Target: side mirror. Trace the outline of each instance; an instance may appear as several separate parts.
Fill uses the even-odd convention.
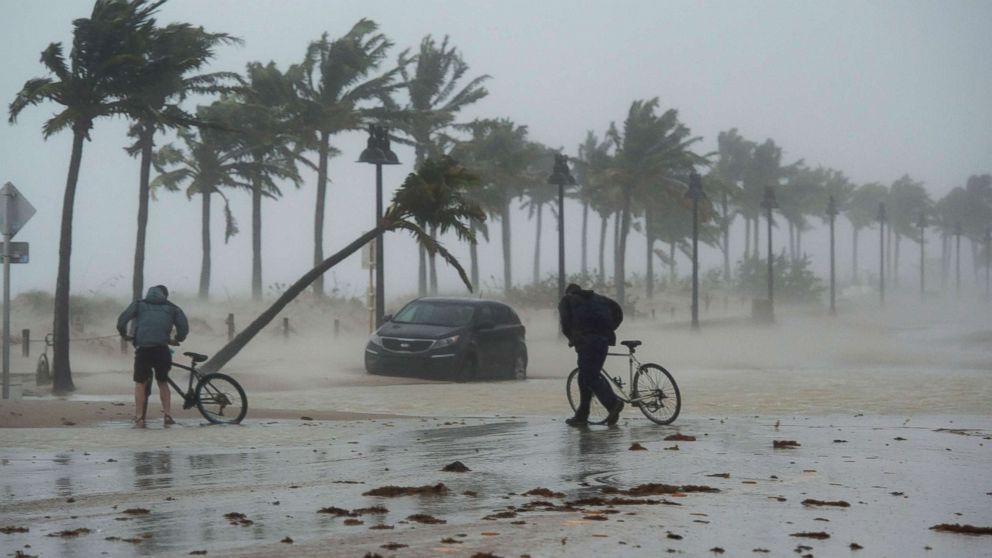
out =
[[[495,322],[488,320],[482,321],[477,325],[477,330],[487,330],[495,328]]]
[[[393,316],[392,314],[385,314],[383,317],[383,322],[390,322]]]

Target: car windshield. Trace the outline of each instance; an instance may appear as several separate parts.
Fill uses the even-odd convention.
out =
[[[410,304],[405,307],[393,318],[393,322],[434,325],[454,327],[468,325],[472,320],[474,313],[474,306],[452,303],[430,302],[419,301]]]

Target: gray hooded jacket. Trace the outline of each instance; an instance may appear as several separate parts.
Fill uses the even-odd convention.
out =
[[[128,322],[135,319],[135,329],[133,345],[139,347],[167,346],[173,326],[176,330],[176,340],[181,342],[185,339],[189,331],[188,321],[183,311],[176,305],[168,301],[166,292],[160,286],[155,286],[148,289],[145,299],[133,302],[122,312],[117,321],[117,331],[125,337]]]

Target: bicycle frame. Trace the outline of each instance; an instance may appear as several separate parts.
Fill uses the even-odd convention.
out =
[[[202,377],[196,369],[196,363],[194,362],[189,366],[173,362],[172,367],[189,371],[187,387],[185,391],[172,379],[171,375],[167,377],[167,381],[179,396],[183,397],[183,409],[187,409],[191,408],[195,405],[194,390],[194,378],[198,382]],[[146,384],[145,392],[146,398],[146,411],[151,392],[151,386],[155,377],[151,377]]]
[[[631,404],[637,404],[634,398],[629,397],[619,376],[615,377],[611,377],[605,368],[600,372],[609,382],[614,388],[614,393],[626,403]],[[634,372],[641,367],[641,363],[636,357],[634,351],[626,353],[607,352],[607,357],[616,356],[627,357],[628,361],[628,386],[633,386]]]

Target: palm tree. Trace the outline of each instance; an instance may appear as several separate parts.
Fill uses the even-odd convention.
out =
[[[253,165],[242,159],[240,151],[229,141],[224,141],[225,135],[215,130],[204,128],[197,134],[189,130],[180,130],[178,134],[186,149],[168,144],[156,151],[153,162],[159,174],[151,183],[152,190],[161,187],[174,192],[188,182],[186,193],[188,199],[197,194],[201,196],[201,239],[202,253],[199,286],[199,299],[205,301],[209,299],[211,275],[211,199],[215,193],[224,199],[225,231],[225,242],[238,231],[237,224],[230,210],[227,197],[221,188],[242,188],[250,191],[251,185],[248,181],[252,175]],[[211,107],[199,107],[197,117],[205,121],[211,121]]]
[[[879,203],[883,201],[887,195],[888,191],[886,187],[878,183],[871,183],[860,186],[853,190],[849,203],[843,212],[853,227],[852,274],[852,282],[858,283],[859,279],[858,264],[859,233],[863,228],[870,227],[877,221]]]
[[[410,58],[408,49],[398,56],[398,65],[402,78],[402,86],[408,93],[409,100],[405,108],[391,105],[393,125],[405,134],[414,145],[415,153],[415,162],[418,167],[428,157],[439,157],[442,153],[438,136],[443,134],[453,125],[457,112],[487,96],[488,92],[482,85],[490,76],[484,75],[471,79],[463,85],[459,84],[470,68],[455,47],[449,45],[447,36],[438,44],[430,34],[422,39],[418,53]],[[418,274],[418,291],[421,296],[427,293],[426,250],[421,247]],[[412,64],[413,72],[408,70]]]
[[[901,237],[906,236],[912,239],[917,238],[918,220],[921,214],[931,214],[933,209],[933,203],[922,182],[915,181],[906,174],[893,183],[890,187],[885,201],[889,225],[889,229],[895,237],[895,243],[893,271],[890,275],[894,285],[898,287],[899,251]]]
[[[152,29],[142,53],[144,63],[130,79],[131,83],[126,97],[133,121],[129,135],[137,140],[127,150],[132,156],[140,154],[139,203],[132,289],[132,298],[137,301],[144,295],[143,278],[145,255],[145,243],[149,206],[149,179],[155,132],[201,124],[195,116],[187,113],[178,104],[191,94],[207,94],[230,93],[240,78],[236,73],[220,72],[191,75],[200,70],[213,56],[215,47],[222,44],[241,44],[240,40],[224,33],[208,33],[201,28],[185,24],[172,24],[165,27]]]
[[[479,207],[465,197],[465,187],[474,182],[476,178],[451,158],[445,157],[438,160],[427,159],[416,172],[410,174],[394,195],[392,203],[376,227],[360,236],[344,248],[326,259],[305,274],[285,291],[278,299],[231,341],[219,350],[201,369],[204,373],[218,371],[241,350],[293,300],[320,276],[385,231],[407,230],[430,253],[440,254],[457,272],[470,292],[473,287],[460,263],[439,243],[426,233],[418,223],[426,223],[443,232],[453,230],[459,238],[475,241],[468,224],[472,220],[484,220],[485,216]]]
[[[61,394],[74,390],[69,356],[69,306],[73,213],[74,203],[84,145],[96,119],[108,116],[127,115],[128,107],[123,98],[128,92],[127,77],[137,71],[142,63],[138,48],[154,25],[153,14],[163,2],[142,0],[96,0],[90,17],[74,20],[73,44],[67,64],[61,43],[52,43],[41,53],[41,62],[54,77],[33,78],[27,81],[9,106],[9,121],[14,124],[18,116],[26,107],[52,101],[62,106],[61,110],[46,122],[42,130],[45,139],[68,128],[74,133],[63,201],[59,245],[59,259],[54,302],[53,391]]]
[[[530,181],[524,192],[521,208],[527,210],[529,219],[536,219],[536,230],[533,272],[533,284],[540,283],[541,243],[541,239],[543,227],[543,211],[546,206],[552,206],[552,212],[557,211],[553,205],[557,198],[556,187],[545,180],[534,179]]]
[[[649,188],[674,189],[676,184],[664,179],[680,171],[686,171],[696,164],[706,164],[706,159],[691,152],[688,148],[702,138],[690,136],[690,129],[678,121],[678,112],[672,108],[659,115],[654,114],[660,102],[657,97],[647,101],[634,101],[629,110],[622,135],[612,124],[608,134],[614,143],[616,151],[616,163],[612,172],[622,192],[622,211],[615,259],[614,278],[618,300],[621,305],[626,305],[625,290],[625,257],[627,236],[630,229],[634,198],[643,195]]]
[[[378,26],[371,20],[361,19],[343,37],[330,41],[325,32],[319,40],[310,43],[304,61],[287,72],[294,84],[297,96],[295,109],[298,132],[307,137],[308,142],[317,152],[317,178],[314,233],[314,267],[324,260],[323,239],[329,160],[336,152],[330,144],[330,137],[344,131],[360,129],[377,108],[368,104],[378,99],[380,106],[389,104],[388,96],[395,87],[394,79],[399,69],[394,69],[376,77],[369,77],[380,65],[392,44],[384,34],[376,33]],[[324,295],[324,280],[321,276],[314,284],[314,294],[321,299]]]
[[[262,296],[262,256],[261,249],[262,227],[262,197],[275,199],[282,195],[278,180],[287,180],[298,187],[301,181],[296,164],[299,160],[299,153],[290,146],[299,140],[294,134],[296,130],[290,117],[289,107],[293,94],[291,81],[285,78],[273,62],[263,65],[257,62],[247,64],[248,89],[240,95],[240,99],[228,99],[218,104],[216,108],[219,117],[226,127],[233,130],[230,137],[236,140],[244,159],[251,162],[252,168],[250,178],[252,202],[252,299],[259,302]]]
[[[601,142],[592,131],[587,131],[586,140],[578,147],[578,158],[574,160],[577,180],[579,187],[574,190],[574,195],[582,203],[581,262],[581,274],[588,274],[587,254],[588,234],[588,216],[590,207],[594,205],[601,189],[605,188],[606,174],[610,164],[610,143],[606,141]],[[600,260],[600,270],[602,273],[602,255]]]
[[[752,157],[755,145],[739,135],[735,127],[725,132],[720,132],[718,136],[718,154],[714,167],[704,183],[711,199],[719,200],[720,214],[717,218],[722,234],[721,248],[723,255],[723,269],[724,281],[729,283],[731,277],[730,254],[730,227],[739,212],[736,208],[742,195],[742,186],[745,172]]]
[[[752,254],[752,258],[758,258],[760,254],[759,248],[760,242],[760,218],[763,213],[761,204],[766,187],[779,185],[782,178],[788,174],[788,167],[781,166],[782,150],[772,139],[768,139],[755,147],[749,164],[744,174],[743,191],[741,198],[741,210],[746,219],[754,225]]]
[[[528,174],[533,167],[535,150],[527,138],[527,126],[518,126],[508,119],[487,119],[474,121],[459,127],[470,132],[470,139],[458,144],[455,149],[480,176],[489,201],[484,208],[490,216],[500,218],[504,274],[504,293],[508,295],[512,288],[511,202],[522,195],[529,179]]]

